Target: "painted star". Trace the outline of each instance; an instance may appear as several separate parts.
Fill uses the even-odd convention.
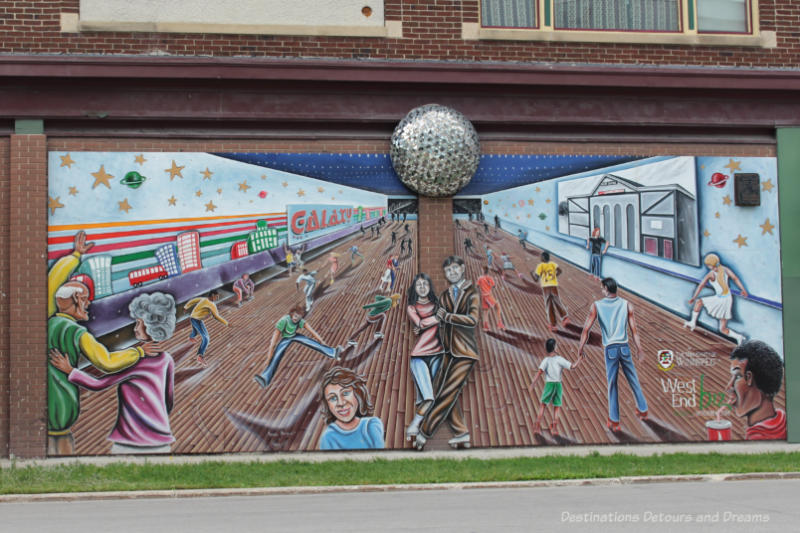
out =
[[[203,193],[202,194],[202,190],[197,190],[195,193],[195,194],[197,197],[201,197]]]
[[[119,211],[125,211],[127,214],[132,207],[128,202],[128,199],[127,198],[122,201],[118,203],[119,207]]]
[[[547,198],[546,201],[546,203],[549,203],[547,204],[551,203],[551,199],[549,198]]]
[[[181,171],[186,166],[177,166],[175,161],[172,159],[172,166],[168,169],[163,169],[170,174],[170,181],[172,181],[176,176],[182,179],[183,177]]]
[[[110,189],[110,185],[109,180],[113,178],[114,176],[106,173],[102,164],[100,168],[97,172],[91,174],[95,179],[93,184],[92,189],[96,188],[101,183],[105,185]]]
[[[704,237],[708,238],[711,234],[708,230],[709,229],[705,229],[703,233]]]
[[[71,157],[69,153],[64,156],[59,156],[61,159],[61,163],[60,167],[62,167],[66,166],[71,169],[71,165],[75,163],[75,161],[71,159]]]
[[[51,216],[55,214],[56,209],[65,207],[64,206],[64,204],[60,203],[60,197],[56,197],[54,200],[52,197],[49,197],[48,203],[48,207],[50,211]]]
[[[535,189],[535,192],[539,192],[541,191],[540,187],[537,186]]]
[[[529,212],[526,216],[527,218],[531,218],[531,214]]]
[[[769,233],[770,235],[774,235],[772,230],[776,227],[775,226],[771,224],[769,218],[767,218],[763,224],[758,227],[762,227],[762,235]]]
[[[337,194],[343,194],[343,192],[340,188],[337,192],[339,193]]]
[[[176,206],[177,199],[176,199],[173,194],[168,200],[169,205],[172,206]]]
[[[214,205],[212,200],[209,203],[205,204],[206,210],[208,212],[213,212],[216,208],[217,206]]]
[[[762,191],[771,191],[774,187],[773,183],[772,183],[771,179],[769,179],[761,184],[762,186]]]
[[[720,214],[719,212],[715,212],[715,218],[720,218]]]
[[[739,234],[737,238],[732,241],[736,243],[737,243],[739,248],[749,245],[747,243],[747,237],[744,237]]]
[[[528,199],[528,205],[533,206],[534,204],[534,200],[532,199]]]
[[[545,227],[546,231],[550,231],[550,227],[548,226]]]
[[[723,199],[723,204],[726,205],[731,205],[731,200],[730,195],[726,195]]]
[[[206,166],[206,169],[200,173],[203,175],[203,179],[205,180],[206,179],[210,180],[213,174]]]
[[[268,177],[264,174],[262,174],[261,177],[262,180],[266,180],[267,178]]]
[[[217,191],[218,194],[221,195],[223,191],[222,188],[218,188]]]
[[[727,168],[732,172],[736,171],[737,170],[741,170],[741,166],[740,168],[741,162],[739,161],[734,161],[733,159],[729,159],[729,163],[722,168]]]
[[[141,165],[143,165],[143,163],[147,161],[142,154],[135,156],[135,163],[137,163]]]
[[[325,189],[322,187],[318,187],[317,190],[320,193],[324,193]]]
[[[238,184],[238,190],[246,193],[249,188],[251,188],[251,186],[247,184],[247,182],[245,179],[244,181]]]
[[[70,187],[69,188],[69,195],[70,195],[74,196],[78,194],[78,191],[76,187],[72,186]]]
[[[297,192],[297,196],[300,197],[306,196],[305,195],[305,191],[301,189],[300,188]]]
[[[282,186],[284,187],[288,187],[288,182],[284,181],[283,183],[282,181]]]

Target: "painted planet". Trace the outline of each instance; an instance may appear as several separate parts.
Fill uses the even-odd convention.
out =
[[[263,199],[267,197],[268,192],[263,190],[258,193],[259,198]]]
[[[487,200],[483,200],[484,205],[488,205],[489,203],[489,201]]]
[[[130,171],[121,179],[120,183],[132,189],[137,189],[144,183],[147,178],[135,171]]]
[[[519,200],[518,203],[519,206],[522,207],[526,204],[525,203],[524,200]]]
[[[724,188],[729,178],[729,176],[718,172],[713,174],[712,174],[711,178],[707,185],[712,186],[719,188]]]

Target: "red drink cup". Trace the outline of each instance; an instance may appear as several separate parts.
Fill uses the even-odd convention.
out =
[[[729,420],[711,420],[706,422],[708,437],[708,441],[730,441],[732,436],[731,423]]]

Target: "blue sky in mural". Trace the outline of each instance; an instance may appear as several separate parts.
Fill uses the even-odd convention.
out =
[[[216,153],[217,156],[336,183],[342,185],[364,189],[389,195],[407,195],[412,194],[400,181],[394,171],[389,154],[313,153]],[[457,196],[481,195],[526,184],[628,162],[640,158],[635,156],[605,155],[482,155],[477,172],[470,183]]]

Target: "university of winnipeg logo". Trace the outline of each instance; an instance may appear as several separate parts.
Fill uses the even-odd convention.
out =
[[[658,353],[657,359],[660,369],[664,371],[668,371],[672,369],[675,365],[675,357],[672,351],[668,350],[660,350]]]

